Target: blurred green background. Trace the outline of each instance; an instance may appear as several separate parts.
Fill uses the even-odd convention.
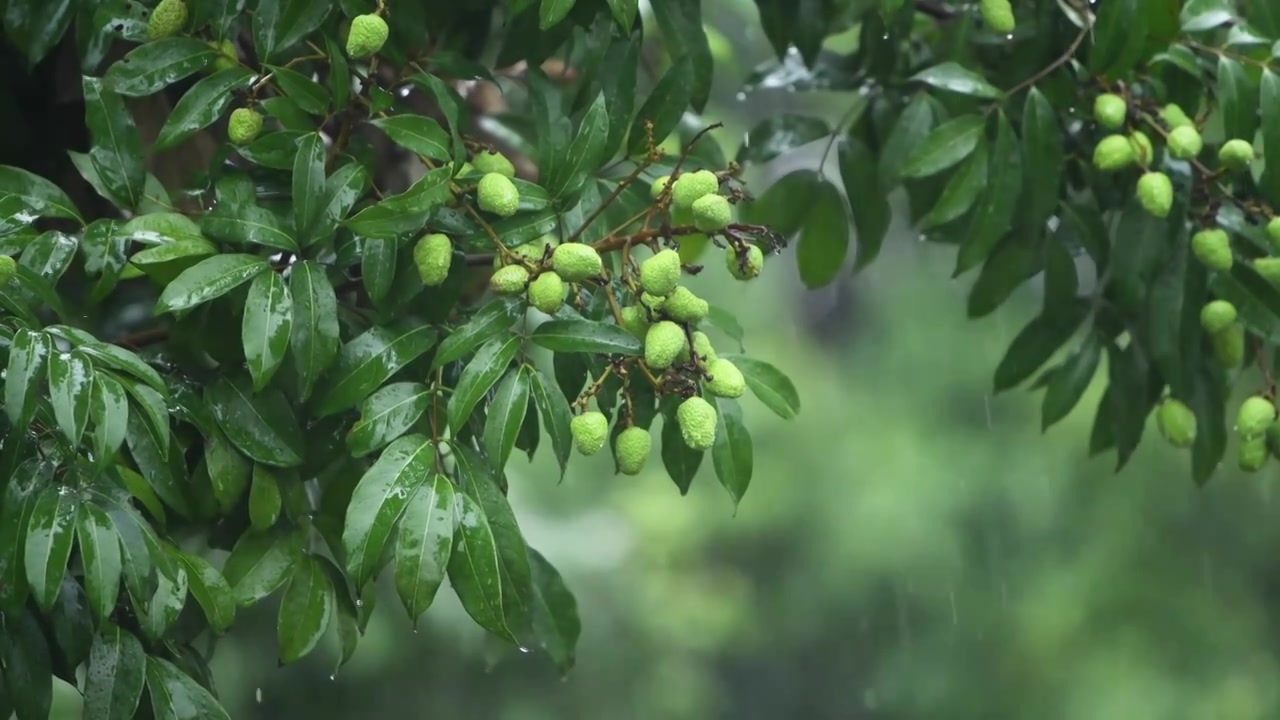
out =
[[[694,280],[695,290],[736,313],[747,332],[746,352],[783,368],[800,388],[803,414],[795,421],[778,420],[750,396],[742,401],[757,451],[753,485],[736,513],[708,463],[683,499],[654,458],[640,478],[614,477],[608,458],[576,459],[559,487],[548,456],[529,464],[518,453],[509,471],[513,504],[530,542],[559,567],[578,597],[584,628],[576,669],[563,679],[544,659],[494,649],[446,591],[414,630],[387,587],[354,660],[335,674],[336,642],[294,668],[276,668],[273,606],[245,615],[218,648],[214,668],[222,700],[236,719],[397,717],[512,720],[789,718],[874,719],[1250,720],[1280,717],[1280,565],[1280,515],[1268,475],[1244,476],[1227,467],[1204,489],[1191,485],[1184,457],[1161,444],[1152,427],[1131,465],[1116,476],[1113,457],[1087,459],[1088,434],[1101,389],[1095,387],[1070,417],[1042,436],[1038,395],[1022,390],[990,397],[990,376],[1010,340],[1040,305],[1035,284],[981,323],[965,319],[964,294],[972,278],[949,281],[954,249],[923,244],[899,219],[877,265],[817,294],[801,288],[790,253],[772,259],[749,293],[716,272]],[[739,93],[751,69],[770,58],[751,0],[707,0],[718,59],[717,101],[708,118],[727,123],[718,136],[730,158],[754,121],[784,108],[839,118],[851,96],[770,89]],[[757,194],[781,173],[818,161],[823,142],[751,175]],[[63,686],[55,717],[79,717],[76,695]]]

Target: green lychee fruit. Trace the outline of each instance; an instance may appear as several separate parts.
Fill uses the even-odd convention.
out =
[[[644,291],[653,295],[665,297],[675,290],[681,278],[682,267],[678,251],[670,249],[664,249],[642,262],[640,268],[640,282]]]
[[[1233,255],[1228,234],[1220,228],[1207,228],[1196,232],[1191,238],[1191,245],[1194,256],[1209,269],[1221,272],[1229,271],[1233,264]]]
[[[708,365],[716,361],[717,357],[709,337],[704,333],[700,331],[696,331],[692,333],[692,346],[693,352],[697,354],[704,364]]]
[[[1203,140],[1199,132],[1194,126],[1185,125],[1173,129],[1168,136],[1167,145],[1172,156],[1178,159],[1189,160],[1199,155],[1203,148]]]
[[[1243,402],[1238,410],[1235,427],[1237,434],[1243,437],[1256,437],[1264,434],[1266,430],[1276,419],[1276,407],[1269,399],[1255,395],[1248,398]]]
[[[1229,370],[1241,367],[1244,361],[1245,347],[1245,331],[1243,326],[1238,322],[1210,337],[1215,359],[1222,367]]]
[[[572,418],[570,428],[576,449],[584,456],[590,456],[596,454],[606,443],[608,436],[608,420],[601,412],[589,411]]]
[[[666,189],[670,181],[670,175],[666,175],[658,178],[651,184],[650,191],[651,199],[657,200]]]
[[[0,287],[6,284],[16,275],[16,263],[12,257],[5,255],[0,255]]]
[[[1173,398],[1166,398],[1158,407],[1156,416],[1158,429],[1161,435],[1174,447],[1183,448],[1190,447],[1194,442],[1196,434],[1196,417],[1190,408],[1182,402]]]
[[[1273,249],[1280,250],[1280,216],[1272,218],[1266,225],[1266,232],[1269,243]]]
[[[1144,133],[1140,131],[1135,131],[1129,134],[1129,140],[1135,154],[1135,160],[1139,166],[1144,167],[1148,166],[1154,158],[1154,148],[1148,136]]]
[[[497,173],[510,178],[514,178],[516,174],[514,165],[507,157],[500,153],[491,151],[483,151],[473,156],[470,162],[475,170],[484,173]]]
[[[1165,106],[1159,111],[1159,115],[1170,129],[1187,126],[1194,126],[1194,122],[1186,114],[1180,106],[1176,104],[1170,103]]]
[[[184,0],[161,0],[152,11],[147,24],[147,39],[154,40],[174,36],[181,32],[186,25],[189,15],[188,8]]]
[[[1093,162],[1095,167],[1104,172],[1114,172],[1129,166],[1135,162],[1136,156],[1133,145],[1125,136],[1116,134],[1105,137],[1094,147]]]
[[[1269,455],[1266,436],[1242,438],[1238,448],[1238,467],[1244,472],[1256,472],[1262,469],[1265,465]]]
[[[717,413],[714,407],[702,397],[694,396],[683,401],[676,410],[676,417],[683,440],[688,447],[694,450],[710,450],[714,444],[716,435]]]
[[[632,305],[621,308],[620,313],[621,322],[620,326],[638,339],[644,339],[651,324],[644,308]]]
[[[1219,162],[1226,168],[1239,171],[1247,169],[1254,160],[1254,148],[1248,141],[1241,139],[1232,139],[1223,144],[1219,152]]]
[[[700,170],[692,172],[683,173],[677,177],[672,188],[672,203],[675,208],[691,208],[696,201],[709,194],[718,193],[719,189],[719,181],[715,173],[708,170]]]
[[[439,233],[432,233],[421,238],[414,247],[413,256],[416,267],[424,285],[432,287],[442,284],[448,276],[451,265],[453,250],[452,242],[447,236]]]
[[[1093,113],[1095,121],[1103,128],[1109,130],[1119,129],[1125,122],[1127,111],[1127,106],[1123,98],[1113,93],[1105,93],[1098,96],[1095,100]]]
[[[1253,260],[1252,265],[1255,271],[1265,279],[1274,284],[1280,285],[1280,258],[1276,257],[1261,257]]]
[[[555,313],[563,306],[567,288],[562,278],[554,272],[543,272],[528,285],[528,298],[533,307],[546,314],[550,315]]]
[[[639,474],[643,468],[650,452],[651,446],[651,437],[649,431],[640,427],[629,427],[621,432],[617,437],[615,449],[615,456],[619,471],[626,475],[633,476]]]
[[[220,42],[210,41],[208,44],[218,51],[219,55],[215,60],[212,67],[213,71],[216,72],[235,68],[240,66],[238,52],[234,42],[229,39],[225,39]]]
[[[716,232],[724,229],[732,220],[732,206],[726,198],[717,194],[708,194],[694,202],[692,206],[694,225],[704,233]]]
[[[653,324],[646,333],[644,344],[645,362],[651,368],[657,370],[664,370],[670,367],[687,347],[688,340],[683,329],[674,322],[664,320]]]
[[[238,108],[231,113],[228,122],[228,138],[234,145],[243,146],[249,144],[257,137],[263,128],[264,120],[262,115],[250,108]]]
[[[651,313],[655,313],[661,310],[666,301],[665,297],[656,295],[646,292],[642,292],[639,303]]]
[[[707,301],[699,297],[686,287],[678,286],[666,299],[662,309],[663,313],[669,317],[679,322],[692,324],[701,321],[709,311],[709,305]]]
[[[530,273],[523,265],[507,265],[494,272],[490,279],[490,289],[498,295],[515,295],[524,291],[528,284]]]
[[[1203,329],[1211,335],[1216,334],[1225,330],[1235,323],[1238,315],[1236,307],[1229,301],[1218,299],[1207,303],[1202,309],[1200,316],[1200,321]]]
[[[707,391],[716,396],[728,398],[738,398],[744,394],[746,387],[745,379],[742,373],[733,363],[726,359],[717,359],[707,364],[707,372],[710,377],[705,384]]]
[[[736,248],[731,245],[726,248],[726,266],[731,275],[738,280],[747,281],[759,276],[763,268],[764,260],[763,252],[757,245],[748,245],[744,254],[740,255]]]
[[[1144,209],[1153,216],[1159,218],[1166,218],[1171,210],[1173,199],[1173,188],[1170,178],[1162,172],[1146,172],[1139,179],[1137,185],[1137,195]]]
[[[1016,22],[1011,3],[1007,0],[980,0],[980,13],[983,21],[992,31],[1002,34],[1008,34],[1013,32],[1016,26]]]
[[[533,265],[539,265],[547,254],[547,249],[556,247],[559,241],[553,236],[548,234],[510,249],[512,254],[518,259],[512,261],[526,261]],[[504,263],[503,255],[497,254],[494,260],[494,268],[501,267]]]
[[[510,217],[517,212],[519,204],[519,191],[509,177],[498,173],[487,173],[480,180],[477,186],[477,198],[480,209],[486,212],[502,217]]]
[[[363,14],[352,19],[346,43],[346,53],[353,58],[363,58],[371,56],[381,50],[389,35],[389,27],[383,18],[375,14]]]
[[[569,282],[579,282],[593,278],[599,277],[603,269],[602,260],[597,250],[589,245],[581,243],[567,243],[557,246],[552,255],[552,264],[556,273]]]

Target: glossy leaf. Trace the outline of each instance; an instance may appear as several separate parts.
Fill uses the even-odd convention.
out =
[[[58,595],[71,553],[75,538],[76,520],[79,503],[77,496],[70,490],[48,488],[36,498],[29,518],[25,546],[24,566],[26,570],[26,578],[35,601],[42,611],[47,612],[51,609]]]
[[[736,506],[740,504],[752,479],[754,464],[753,442],[737,401],[722,398],[715,401],[715,406],[718,412],[718,425],[715,443],[711,452],[715,472],[722,486],[728,491]]]
[[[811,116],[785,112],[767,118],[751,129],[737,155],[737,162],[744,164],[763,164],[807,144],[822,139],[831,134],[831,129],[825,120]]]
[[[270,267],[266,260],[256,256],[244,254],[227,253],[214,256],[200,262],[184,271],[164,289],[156,306],[156,312],[171,312],[188,309],[211,301],[222,296],[254,278],[261,273],[270,271]]]
[[[683,496],[687,494],[693,480],[700,468],[706,453],[701,450],[695,450],[687,446],[683,439],[676,414],[676,410],[680,403],[678,397],[673,397],[663,402],[662,413],[663,421],[660,440],[660,454],[664,468]]]
[[[404,192],[384,199],[361,210],[343,222],[345,226],[355,233],[366,237],[395,238],[405,233],[414,232],[421,229],[432,210],[443,204],[450,195],[449,185],[452,171],[449,167],[442,167],[428,172]]]
[[[166,660],[153,656],[148,656],[145,661],[146,683],[154,717],[158,720],[230,720],[228,713],[209,692],[188,675]]]
[[[253,74],[244,67],[235,67],[218,71],[198,81],[178,100],[161,129],[154,146],[156,150],[164,150],[178,145],[195,134],[213,124],[219,118],[234,99],[233,90],[245,86]]]
[[[409,500],[421,485],[430,479],[435,455],[430,441],[422,435],[409,435],[394,441],[361,478],[353,492],[347,510],[342,536],[342,544],[346,557],[347,570],[356,588],[363,588],[377,573],[385,546],[395,530]]]
[[[576,599],[559,573],[536,549],[528,548],[528,555],[532,573],[535,600],[533,619],[535,632],[540,639],[542,647],[552,659],[562,673],[568,672],[576,663],[576,647],[581,631],[581,622]]]
[[[465,610],[479,626],[501,638],[514,641],[514,637],[507,625],[503,609],[503,590],[497,549],[492,530],[483,510],[476,500],[465,494],[455,494],[457,519],[453,550],[450,557],[447,571],[451,586]]]
[[[504,467],[515,445],[516,439],[527,414],[530,392],[530,379],[528,373],[521,369],[512,368],[494,390],[493,397],[487,408],[483,439],[486,454],[496,469]]]
[[[670,0],[666,2],[653,4],[652,9],[664,42],[673,57],[684,57],[689,59],[689,95],[687,103],[694,112],[702,113],[710,97],[713,66],[713,60],[709,42],[703,26],[702,0]]]
[[[552,320],[541,324],[535,329],[530,338],[534,344],[554,352],[618,354],[625,355],[639,355],[643,348],[638,339],[615,324],[597,321],[578,319],[570,320]]]
[[[1022,159],[1014,132],[1006,117],[1000,113],[997,125],[998,129],[989,166],[989,181],[984,195],[977,202],[959,251],[954,275],[957,276],[982,263],[991,253],[1008,230],[1023,187]]]
[[[561,480],[564,477],[573,448],[573,441],[570,429],[572,414],[568,400],[552,380],[539,370],[529,367],[521,370],[528,373],[531,396],[540,414],[543,428],[551,441],[553,452],[560,468]]]
[[[393,286],[397,268],[397,260],[398,244],[393,240],[382,238],[366,238],[363,244],[361,255],[361,278],[371,301],[378,306],[386,300]]]
[[[273,471],[264,465],[256,464],[253,469],[248,508],[251,527],[257,531],[266,531],[275,525],[282,508],[282,499],[279,481]]]
[[[142,644],[130,633],[113,624],[107,624],[102,627],[91,646],[86,675],[84,698],[84,720],[129,720],[134,717],[141,698],[146,678],[145,671],[147,659]]]
[[[22,205],[38,216],[68,219],[83,222],[79,212],[65,192],[54,183],[38,175],[17,167],[0,165],[0,196],[12,196],[21,201]]]
[[[330,625],[336,600],[334,587],[327,573],[316,559],[305,555],[297,564],[281,601],[277,626],[277,639],[281,664],[291,664],[313,651]]]
[[[93,365],[82,351],[74,350],[68,353],[52,353],[49,359],[47,369],[50,398],[59,430],[73,446],[78,445],[89,419],[90,404],[94,381]]]
[[[743,374],[748,387],[755,396],[772,411],[783,419],[793,419],[799,414],[800,408],[799,394],[791,380],[777,368],[767,362],[740,355],[726,355]]]
[[[101,79],[86,76],[82,80],[87,125],[93,142],[88,158],[96,177],[96,186],[105,191],[104,196],[120,209],[136,209],[143,199],[146,171],[138,129],[121,96],[105,87]]]
[[[521,340],[517,335],[493,338],[478,350],[462,372],[448,401],[447,412],[449,427],[456,433],[463,427],[480,401],[503,375],[519,350]]]
[[[814,187],[796,251],[796,261],[799,266],[801,279],[805,286],[812,289],[828,285],[838,277],[843,268],[848,251],[849,237],[849,221],[846,214],[844,198],[836,187],[825,179]]]
[[[237,605],[244,608],[253,605],[282,587],[289,579],[294,568],[302,559],[304,538],[302,533],[281,528],[274,528],[266,532],[247,532],[241,535],[227,558],[223,568],[223,576],[231,589]]]
[[[1042,429],[1046,429],[1064,417],[1076,406],[1095,374],[1101,355],[1102,345],[1096,334],[1090,334],[1067,360],[1052,372],[1042,407]]]
[[[326,177],[325,172],[326,146],[317,132],[302,136],[298,143],[298,149],[292,170],[292,190],[295,238],[300,246],[305,247],[311,243],[314,231],[320,219]]]
[[[326,383],[329,389],[315,402],[314,413],[319,418],[346,410],[361,402],[393,375],[434,347],[438,338],[438,332],[434,327],[406,322],[389,327],[374,327],[354,339],[343,347],[327,377]]]
[[[270,389],[263,393],[254,395],[246,381],[224,378],[207,387],[206,399],[220,427],[230,441],[247,456],[261,463],[275,467],[294,467],[302,462],[304,445],[302,431],[288,401],[278,390]]]
[[[674,130],[685,110],[689,106],[693,92],[691,78],[693,71],[691,60],[686,56],[682,56],[669,67],[655,86],[637,112],[630,128],[627,145],[627,156],[634,156],[644,151],[647,136],[646,128],[652,126],[653,141],[660,142]]]
[[[1062,142],[1063,134],[1059,127],[1056,112],[1045,95],[1037,88],[1032,88],[1028,93],[1022,119],[1022,167],[1034,168],[1034,174],[1030,174],[1025,178],[1028,182],[1021,200],[1023,217],[1031,227],[1040,226],[1054,211],[1058,205],[1065,158]]]
[[[449,333],[440,344],[433,357],[433,367],[441,367],[464,357],[485,343],[501,334],[513,325],[520,311],[520,305],[507,298],[495,298],[480,308],[468,321]]]
[[[309,396],[320,378],[337,356],[339,348],[339,334],[336,295],[333,287],[321,266],[311,261],[304,261],[292,267],[289,279],[289,288],[293,303],[294,320],[291,327],[290,344],[295,370],[299,378],[302,399]]]
[[[103,79],[107,89],[124,96],[144,96],[153,94],[207,67],[217,56],[216,50],[207,43],[191,37],[174,36],[151,41],[136,47],[109,68]]]
[[[412,153],[434,160],[450,160],[450,139],[448,134],[435,119],[418,115],[400,114],[373,120],[370,124],[384,132],[395,143]]]
[[[15,333],[8,349],[8,360],[5,372],[5,410],[11,426],[15,428],[27,428],[36,410],[36,399],[44,382],[51,346],[47,335],[22,328]]]
[[[6,693],[18,720],[45,720],[49,717],[52,703],[52,665],[51,650],[35,615],[29,611],[21,611],[3,616],[4,642],[0,642],[0,668],[3,672]]]
[[[406,505],[396,539],[394,559],[394,576],[397,593],[411,620],[415,622],[431,604],[447,572],[452,550],[457,518],[453,484],[446,478],[437,474],[431,481],[420,486]]]
[[[281,365],[288,349],[293,319],[293,308],[292,297],[283,279],[275,272],[266,272],[255,277],[249,287],[242,324],[242,341],[247,365],[255,392],[265,388]]]
[[[346,441],[354,457],[363,457],[384,447],[409,431],[428,409],[432,399],[432,393],[426,385],[420,383],[403,382],[386,385],[371,395],[361,404],[361,418],[354,423],[347,435]]]
[[[955,165],[969,156],[977,146],[982,135],[985,118],[980,115],[963,115],[942,124],[929,133],[917,147],[912,150],[902,168],[902,176],[909,178],[920,178],[930,176]]]
[[[202,609],[213,633],[219,635],[224,633],[231,627],[236,611],[236,598],[231,587],[223,574],[202,557],[188,552],[178,552],[177,558],[187,575],[190,592]]]
[[[916,73],[911,79],[939,89],[959,94],[985,99],[1000,99],[1003,93],[984,79],[981,75],[954,62],[947,61]]]
[[[119,537],[109,516],[99,508],[89,503],[81,503],[77,511],[76,524],[76,537],[84,570],[84,583],[90,609],[96,623],[101,627],[115,610],[121,582],[122,562]]]
[[[852,215],[857,238],[857,247],[854,264],[856,270],[864,268],[878,257],[892,218],[892,214],[885,190],[881,188],[876,159],[866,144],[852,137],[846,137],[837,144],[837,154],[841,177]]]

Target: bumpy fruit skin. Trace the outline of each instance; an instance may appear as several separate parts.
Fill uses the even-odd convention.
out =
[[[1246,170],[1254,160],[1254,149],[1248,141],[1240,139],[1232,139],[1225,143],[1219,151],[1219,162],[1225,167],[1232,170]]]
[[[1134,131],[1129,136],[1129,141],[1134,151],[1136,163],[1142,167],[1147,167],[1154,158],[1154,148],[1148,136],[1144,133],[1140,131]]]
[[[1179,448],[1188,448],[1194,443],[1197,427],[1195,415],[1189,407],[1179,400],[1172,398],[1166,398],[1157,409],[1157,426],[1160,433],[1172,446]]]
[[[1200,316],[1201,327],[1211,335],[1219,333],[1229,328],[1236,320],[1238,315],[1236,307],[1228,301],[1218,299],[1207,303],[1202,309]]]
[[[161,0],[153,10],[147,24],[147,36],[151,41],[176,35],[185,27],[188,17],[188,9],[186,3],[182,0]]]
[[[540,311],[549,315],[554,314],[563,306],[566,290],[565,283],[559,275],[553,272],[543,272],[528,285],[528,297],[531,304]]]
[[[1280,249],[1280,217],[1275,217],[1270,220],[1266,226],[1266,232],[1270,245],[1275,249]]]
[[[659,312],[665,303],[666,298],[662,296],[658,296],[647,292],[642,292],[640,299],[640,304],[652,313]]]
[[[263,128],[264,119],[262,115],[249,108],[238,108],[231,113],[228,123],[228,138],[235,145],[242,146],[250,143],[256,138]]]
[[[686,348],[687,344],[687,338],[682,328],[674,322],[664,320],[653,324],[646,333],[644,344],[645,362],[651,369],[662,370],[669,368]]]
[[[208,44],[220,53],[213,63],[212,69],[216,72],[235,68],[239,66],[239,56],[235,45],[230,39],[224,39],[220,43],[211,41]]]
[[[616,440],[615,455],[619,471],[623,474],[631,476],[639,474],[643,468],[651,449],[651,435],[646,429],[638,427],[631,427],[622,431]]]
[[[731,275],[738,280],[746,281],[758,277],[763,269],[764,259],[763,252],[758,246],[750,245],[746,251],[745,257],[740,257],[736,249],[732,246],[726,247],[726,266]]]
[[[719,181],[715,173],[708,170],[700,170],[683,174],[677,177],[672,188],[672,204],[675,209],[690,209],[696,201],[707,195],[717,193],[719,189]]]
[[[434,233],[425,236],[419,240],[415,246],[413,255],[416,266],[424,285],[432,287],[442,284],[448,276],[451,265],[453,248],[452,243],[446,235]]]
[[[681,260],[677,251],[670,249],[664,249],[642,262],[640,268],[640,277],[641,285],[644,291],[653,295],[665,297],[673,292],[678,285],[681,277]]]
[[[608,439],[608,420],[601,412],[589,411],[575,417],[571,421],[570,429],[577,451],[585,456],[594,455],[602,449]]]
[[[1105,137],[1094,147],[1093,162],[1095,167],[1104,172],[1114,172],[1129,166],[1135,162],[1136,156],[1132,143],[1124,136],[1116,134]]]
[[[716,354],[709,338],[706,334],[700,331],[695,331],[692,335],[692,349],[705,364],[709,365],[717,360]]]
[[[644,308],[635,305],[623,307],[620,311],[621,323],[621,327],[638,339],[643,340],[651,324]]]
[[[375,54],[384,46],[389,34],[389,28],[385,20],[379,16],[374,14],[358,15],[352,19],[346,43],[346,53],[353,58],[365,58]]]
[[[509,177],[498,173],[487,173],[480,180],[477,186],[477,201],[481,210],[502,217],[509,217],[517,213],[519,202],[519,191]]]
[[[510,178],[514,178],[516,173],[514,166],[509,159],[500,153],[489,151],[483,151],[474,155],[470,162],[474,169],[482,173],[497,173]]]
[[[657,200],[670,182],[670,175],[658,177],[652,184],[650,190],[651,199]]]
[[[1173,188],[1170,178],[1162,172],[1147,172],[1140,177],[1137,186],[1137,195],[1143,207],[1153,216],[1159,218],[1166,218],[1171,210],[1173,199]]]
[[[1224,330],[1212,336],[1212,347],[1215,359],[1222,367],[1229,370],[1241,367],[1244,361],[1245,345],[1245,330],[1241,324],[1237,323]]]
[[[559,242],[554,236],[545,235],[536,239],[518,246],[511,249],[512,254],[518,258],[534,265],[540,264],[545,256],[547,248],[555,248]],[[504,263],[503,255],[499,254],[494,258],[494,268],[501,267]]]
[[[716,359],[708,364],[707,371],[711,377],[705,384],[706,390],[716,396],[728,398],[738,398],[744,394],[746,387],[745,378],[739,369],[728,360],[724,359]]]
[[[1188,117],[1180,106],[1176,104],[1170,103],[1162,108],[1159,112],[1159,117],[1172,129],[1185,126],[1194,126],[1193,121]]]
[[[709,311],[709,305],[707,301],[699,297],[686,287],[680,285],[667,297],[662,309],[664,314],[679,322],[695,324],[705,318]]]
[[[709,450],[714,444],[716,435],[717,413],[714,407],[702,397],[694,396],[683,401],[677,409],[676,416],[682,438],[687,446],[695,450]]]
[[[524,291],[529,282],[529,271],[521,265],[507,265],[494,272],[490,279],[490,289],[498,295],[515,295]]]
[[[1238,467],[1244,472],[1257,472],[1265,466],[1269,454],[1266,438],[1262,436],[1241,439],[1238,450]]]
[[[693,203],[692,208],[694,223],[695,227],[705,233],[717,232],[724,229],[732,220],[732,206],[726,198],[717,194],[710,194],[704,196]]]
[[[552,254],[552,264],[556,273],[569,282],[579,282],[599,276],[603,269],[602,259],[597,251],[589,245],[581,243],[567,243],[558,246]]]
[[[1196,232],[1192,237],[1191,244],[1193,253],[1197,259],[1209,269],[1224,272],[1230,270],[1233,264],[1233,256],[1228,235],[1225,231],[1218,228],[1207,228]]]
[[[1203,148],[1203,139],[1195,126],[1185,125],[1174,129],[1169,133],[1167,145],[1172,156],[1178,159],[1188,160],[1197,157]]]
[[[5,255],[0,255],[0,286],[2,286],[10,281],[16,273],[16,263],[12,257]]]
[[[1237,415],[1235,428],[1237,433],[1242,437],[1256,437],[1264,434],[1267,429],[1276,419],[1276,408],[1271,401],[1263,397],[1255,395],[1246,399],[1239,408]]]
[[[995,32],[1005,34],[1012,33],[1016,26],[1016,20],[1009,0],[982,0],[980,4],[980,12],[983,22]]]
[[[1120,96],[1113,93],[1105,93],[1098,96],[1095,100],[1093,113],[1095,121],[1103,128],[1109,130],[1119,129],[1125,122],[1127,111],[1126,103]]]
[[[1253,267],[1258,274],[1273,284],[1280,285],[1280,258],[1272,257],[1255,258],[1252,262]]]

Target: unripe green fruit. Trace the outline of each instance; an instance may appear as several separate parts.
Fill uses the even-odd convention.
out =
[[[705,384],[707,391],[719,397],[734,398],[742,397],[746,388],[745,378],[739,369],[728,360],[724,359],[716,359],[708,364],[707,369],[710,378]]]
[[[1116,130],[1124,124],[1127,112],[1127,106],[1122,97],[1113,93],[1105,93],[1096,97],[1094,105],[1094,120],[1103,128],[1109,130]]]
[[[693,352],[697,354],[704,364],[709,365],[717,360],[716,354],[709,338],[706,334],[700,331],[696,331],[692,333],[692,345]]]
[[[470,162],[475,170],[484,173],[497,173],[510,178],[514,178],[516,174],[514,166],[509,159],[500,153],[489,151],[484,151],[474,155]]]
[[[517,258],[535,265],[540,264],[546,256],[546,249],[557,247],[558,241],[554,236],[544,235],[539,238],[510,249],[511,253]],[[494,258],[494,268],[501,267],[504,263],[503,255],[499,254]]]
[[[639,474],[643,468],[651,449],[651,435],[646,429],[639,427],[631,427],[622,431],[616,440],[615,455],[619,471],[626,475],[633,476]]]
[[[528,299],[533,306],[540,311],[549,315],[556,313],[563,306],[567,288],[562,278],[554,272],[543,272],[528,285]]]
[[[1159,218],[1166,218],[1171,210],[1173,199],[1173,188],[1170,178],[1162,172],[1147,172],[1140,177],[1137,184],[1137,195],[1144,209],[1153,216]]]
[[[374,14],[363,14],[352,19],[346,43],[346,53],[353,58],[363,58],[371,56],[381,50],[389,35],[389,27],[383,18]]]
[[[186,3],[182,0],[161,0],[152,11],[147,26],[147,39],[154,40],[174,36],[182,31],[188,19],[188,9]]]
[[[1203,148],[1203,139],[1195,126],[1185,125],[1174,129],[1169,133],[1167,144],[1171,155],[1176,158],[1186,160],[1192,159],[1199,155]]]
[[[603,269],[603,262],[597,250],[589,245],[581,243],[567,243],[558,246],[552,254],[552,264],[556,273],[569,282],[579,282],[599,276]]]
[[[716,437],[717,413],[714,407],[702,397],[694,396],[683,401],[677,409],[676,416],[683,440],[690,449],[706,451],[712,448]]]
[[[1194,442],[1197,428],[1196,417],[1190,408],[1182,402],[1173,398],[1166,398],[1157,409],[1157,426],[1160,433],[1172,446],[1179,448],[1190,447]]]
[[[643,340],[651,324],[644,308],[635,305],[623,307],[620,311],[621,326],[625,330],[638,339]]]
[[[490,287],[493,292],[502,295],[514,295],[523,292],[528,284],[529,278],[529,272],[523,265],[507,265],[494,272],[490,279]]]
[[[5,255],[0,255],[0,287],[9,282],[16,275],[16,263],[12,257]]]
[[[652,325],[646,333],[644,344],[645,362],[651,368],[657,370],[664,370],[670,367],[687,347],[688,340],[683,329],[675,323],[670,321],[661,321]]]
[[[1008,34],[1013,32],[1016,26],[1016,20],[1009,0],[980,0],[980,12],[983,22],[995,32],[1003,34]]]
[[[578,452],[585,456],[595,455],[604,445],[608,437],[608,420],[601,412],[589,411],[575,417],[571,421],[571,434]]]
[[[1240,441],[1238,451],[1238,467],[1244,472],[1257,472],[1264,467],[1268,458],[1268,448],[1265,436],[1245,438]]]
[[[238,108],[231,113],[228,123],[228,138],[235,145],[242,146],[251,143],[259,134],[263,127],[264,119],[262,115],[249,108]]]
[[[1129,139],[1121,135],[1109,135],[1101,140],[1095,147],[1093,161],[1095,167],[1104,172],[1113,172],[1129,166],[1135,162],[1136,156],[1133,146]]]
[[[685,286],[679,286],[667,297],[662,309],[665,314],[678,322],[694,324],[702,320],[709,313],[709,305],[707,301],[697,296]]]
[[[509,217],[517,213],[519,202],[519,191],[509,177],[496,173],[487,173],[482,177],[477,186],[477,198],[480,209],[501,217]]]
[[[1280,216],[1271,219],[1266,226],[1266,232],[1269,242],[1273,249],[1280,250]]]
[[[717,194],[710,194],[704,196],[693,203],[692,208],[694,223],[697,228],[705,233],[716,232],[724,229],[732,220],[732,206],[726,198]]]
[[[453,251],[452,243],[446,235],[435,233],[422,237],[415,246],[413,254],[416,267],[424,285],[432,287],[442,284],[448,276],[451,264]]]
[[[213,63],[213,72],[221,71],[235,68],[239,66],[239,57],[235,44],[229,39],[224,39],[220,43],[211,41],[208,44],[220,53]]]
[[[1194,122],[1187,116],[1181,107],[1172,103],[1165,106],[1159,111],[1159,115],[1169,127],[1170,129],[1174,129],[1185,126],[1194,126]]]
[[[658,178],[651,184],[650,193],[652,199],[657,200],[666,189],[670,181],[670,176],[666,175]]]
[[[1219,151],[1219,162],[1225,167],[1232,170],[1246,170],[1254,160],[1254,149],[1248,141],[1240,139],[1232,139],[1225,143]]]
[[[653,295],[665,297],[675,290],[679,283],[682,270],[680,257],[677,251],[670,249],[664,249],[642,262],[640,268],[640,282],[644,291]]]
[[[1233,259],[1229,236],[1225,231],[1218,228],[1207,228],[1196,232],[1192,237],[1191,242],[1192,251],[1196,258],[1209,269],[1221,272],[1227,271],[1232,267]]]
[[[709,194],[718,193],[719,189],[719,180],[715,174],[707,169],[687,173],[683,173],[676,179],[672,188],[672,203],[675,208],[680,209],[691,208],[696,201]]]
[[[1236,323],[1212,336],[1211,341],[1215,359],[1222,367],[1229,370],[1241,367],[1244,361],[1245,345],[1245,330],[1241,324]]]
[[[1266,398],[1255,395],[1246,399],[1238,410],[1235,427],[1236,433],[1242,437],[1256,437],[1264,434],[1266,430],[1276,419],[1276,409],[1273,403]]]
[[[1140,167],[1147,167],[1154,158],[1154,148],[1148,136],[1144,133],[1140,131],[1134,131],[1129,136],[1129,141],[1134,151],[1135,156],[1135,160]]]
[[[1265,279],[1273,284],[1280,285],[1280,258],[1272,257],[1263,257],[1252,260],[1252,265],[1255,271]]]
[[[643,291],[640,297],[640,302],[642,306],[648,309],[650,313],[656,313],[662,308],[666,301],[665,297],[659,296]]]
[[[1236,321],[1238,314],[1236,308],[1231,302],[1219,299],[1207,303],[1202,309],[1200,316],[1200,321],[1203,329],[1211,335],[1219,333],[1229,328]]]
[[[744,256],[740,256],[735,248],[731,244],[726,250],[726,266],[731,275],[738,280],[746,281],[758,277],[763,269],[764,259],[763,252],[757,245],[748,245]]]

